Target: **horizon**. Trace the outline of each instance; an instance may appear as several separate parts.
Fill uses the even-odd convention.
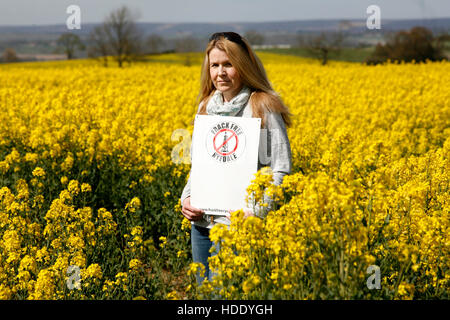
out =
[[[318,18],[316,19],[306,19],[284,20],[257,21],[241,21],[207,22],[202,21],[186,22],[168,22],[160,21],[162,22],[146,21],[136,21],[137,24],[244,24],[275,23],[283,23],[305,21],[364,21],[367,19],[359,18]],[[59,26],[64,26],[67,24],[64,22],[62,23],[39,24],[35,24],[25,25],[27,24],[19,25],[18,24],[6,25],[0,24],[0,28],[3,27],[36,27]],[[426,18],[385,18],[384,21],[402,21],[425,20],[437,20],[450,19],[450,15],[446,17]],[[91,25],[100,24],[103,22],[84,22],[85,25]]]
[[[387,20],[426,20],[450,18],[450,2],[446,0],[398,0],[394,2],[387,0],[343,0],[338,3],[334,0],[270,0],[258,0],[258,5],[254,5],[254,0],[229,0],[225,3],[217,0],[190,0],[187,6],[184,0],[166,0],[162,2],[135,0],[77,0],[39,0],[38,6],[34,0],[15,0],[14,5],[4,2],[0,3],[0,26],[34,26],[57,25],[65,24],[68,16],[66,10],[69,5],[79,5],[81,12],[81,24],[100,24],[111,11],[125,4],[136,16],[136,22],[141,23],[169,24],[216,23],[220,24],[239,23],[260,23],[321,20],[365,20],[368,15],[365,11],[370,4],[380,6],[381,18]]]

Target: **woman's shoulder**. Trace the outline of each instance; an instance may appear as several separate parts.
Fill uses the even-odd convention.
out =
[[[279,112],[285,108],[285,107],[281,98],[277,92],[273,91],[269,92],[261,91],[256,91],[252,92],[252,100],[267,112]]]
[[[202,107],[203,103],[203,101],[201,101],[198,106],[197,113],[199,113]]]
[[[269,129],[280,128],[285,128],[285,123],[282,115],[281,112],[273,110],[267,110],[264,114],[266,127]]]
[[[201,111],[203,106],[205,102],[205,100],[202,100],[198,105],[197,113],[201,113],[199,112]]]

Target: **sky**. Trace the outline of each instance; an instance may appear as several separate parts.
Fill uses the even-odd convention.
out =
[[[381,19],[421,19],[445,17],[450,17],[450,0],[125,0],[0,0],[0,25],[30,25],[65,24],[69,15],[66,11],[69,5],[79,5],[81,13],[81,23],[93,23],[102,22],[108,13],[124,4],[138,14],[137,22],[165,22],[169,23],[190,22],[257,22],[322,19],[366,19],[370,15],[365,11],[369,5],[377,5],[380,9]]]

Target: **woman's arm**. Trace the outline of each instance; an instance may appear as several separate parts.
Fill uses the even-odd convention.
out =
[[[182,206],[185,199],[190,196],[191,190],[191,186],[190,188],[191,182],[191,170],[189,173],[189,176],[186,184],[183,190],[180,200]],[[192,150],[193,144],[192,142],[193,136],[191,137],[190,156],[190,162],[192,165]],[[198,107],[197,114],[199,113],[202,106],[202,102],[200,102]]]
[[[180,200],[181,205],[183,205],[184,200],[189,197],[190,197],[191,191],[190,185],[191,177],[191,173],[189,173],[189,176],[186,184],[183,190]]]
[[[271,112],[266,114],[266,118],[268,131],[270,135],[270,148],[271,152],[270,161],[270,165],[273,173],[274,185],[281,185],[284,176],[291,173],[292,165],[291,157],[292,159],[290,144],[287,134],[287,130],[282,116],[278,113]]]
[[[290,143],[287,134],[287,130],[283,119],[280,113],[271,112],[266,114],[266,134],[262,134],[262,141],[260,142],[259,159],[259,167],[269,166],[272,172],[274,185],[281,185],[284,177],[285,176],[291,173],[292,167]],[[255,214],[261,217],[265,217],[269,211],[273,209],[274,201],[268,196],[264,194],[264,203],[268,203],[268,207],[262,207],[258,205],[254,207]]]

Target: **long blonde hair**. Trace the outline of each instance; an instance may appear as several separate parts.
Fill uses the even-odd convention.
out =
[[[245,38],[241,38],[246,50],[240,45],[221,36],[217,39],[211,40],[207,46],[201,72],[200,87],[197,104],[202,103],[198,114],[206,114],[206,107],[209,100],[215,90],[209,71],[209,53],[214,48],[224,51],[240,76],[243,84],[250,88],[252,92],[250,99],[253,117],[261,118],[261,126],[264,127],[265,123],[264,116],[266,112],[276,112],[280,113],[287,127],[291,125],[291,114],[279,95],[274,91],[269,81],[265,70],[260,60],[253,51]]]

